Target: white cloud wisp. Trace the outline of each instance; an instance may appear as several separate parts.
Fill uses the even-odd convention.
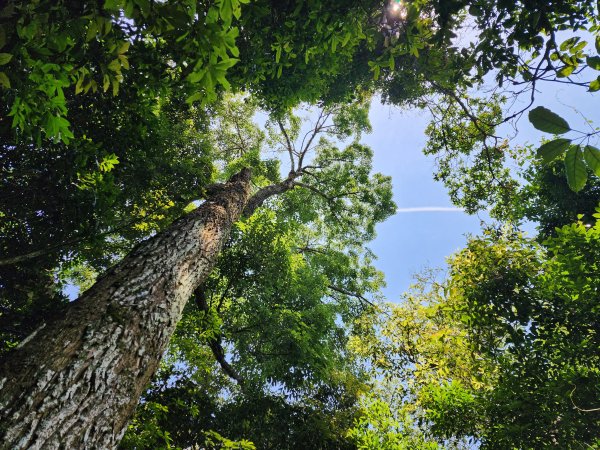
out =
[[[397,208],[396,213],[403,213],[424,212],[464,212],[464,208],[452,207],[430,206],[425,206],[421,207],[413,207]]]

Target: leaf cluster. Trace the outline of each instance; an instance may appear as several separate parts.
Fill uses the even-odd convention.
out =
[[[593,130],[589,133],[583,133],[579,140],[582,144],[572,144],[573,139],[559,138],[546,142],[539,147],[537,154],[546,164],[564,154],[565,173],[568,185],[575,192],[581,191],[586,184],[588,177],[588,167],[596,176],[600,176],[600,150],[589,144],[584,146],[582,142],[588,142],[591,136],[597,135],[597,130]],[[529,112],[529,120],[536,129],[558,135],[562,135],[572,130],[566,120],[544,107],[537,107]]]
[[[491,232],[470,240],[467,247],[451,258],[448,278],[418,300],[400,306],[401,313],[391,317],[383,329],[400,330],[408,328],[410,332],[396,331],[394,338],[381,348],[380,357],[393,375],[409,382],[400,392],[400,405],[414,404],[412,413],[438,438],[477,438],[482,448],[532,448],[548,446],[578,448],[597,444],[598,418],[591,412],[600,399],[597,387],[599,360],[594,323],[598,321],[595,297],[595,272],[598,259],[598,224],[588,228],[581,222],[559,228],[556,236],[541,245],[511,232]],[[423,363],[428,370],[419,370]]]

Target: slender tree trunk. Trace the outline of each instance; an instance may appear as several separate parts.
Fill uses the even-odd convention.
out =
[[[210,273],[233,224],[240,216],[250,196],[250,171],[244,170],[219,189],[199,208],[177,221],[164,231],[141,244],[78,299],[69,305],[59,319],[52,321],[32,334],[0,363],[0,449],[109,449],[117,446],[144,389],[156,370],[186,303],[194,291]]]

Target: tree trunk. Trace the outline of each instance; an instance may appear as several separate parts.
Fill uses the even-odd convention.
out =
[[[174,223],[166,230],[141,244],[78,299],[69,305],[59,319],[51,321],[32,334],[0,363],[0,449],[105,449],[117,447],[142,393],[156,370],[186,303],[194,291],[210,273],[233,224],[240,216],[249,198],[250,186],[250,171],[245,169],[225,184],[197,209]]]

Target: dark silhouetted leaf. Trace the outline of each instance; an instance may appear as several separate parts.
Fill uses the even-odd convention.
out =
[[[547,132],[557,134],[563,134],[570,130],[568,123],[563,118],[544,107],[537,107],[529,112],[529,120],[536,129]]]

